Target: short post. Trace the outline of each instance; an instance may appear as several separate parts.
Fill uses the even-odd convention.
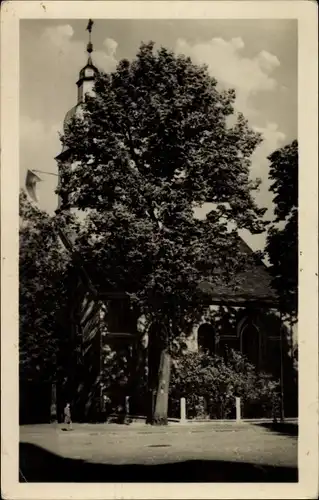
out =
[[[125,396],[125,407],[124,412],[125,410],[125,415],[124,420],[126,424],[129,424],[130,405],[130,398],[129,396]]]
[[[180,423],[185,423],[186,421],[186,400],[183,396],[180,400]]]
[[[130,406],[129,404],[130,396],[125,396],[125,412],[128,416],[130,412]]]
[[[241,398],[239,397],[237,397],[235,398],[236,402],[236,422],[241,422]]]

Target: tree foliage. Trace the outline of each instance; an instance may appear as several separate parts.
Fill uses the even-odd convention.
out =
[[[59,242],[52,225],[52,219],[29,202],[24,192],[20,192],[20,196],[19,267],[19,287],[20,371],[22,378],[41,381],[50,380],[55,376],[58,364],[58,353],[62,342],[65,342],[62,317],[67,303],[67,290],[65,285],[68,263],[68,258]]]
[[[275,223],[270,227],[267,239],[266,250],[268,254],[271,265],[271,271],[274,277],[274,284],[277,289],[282,300],[283,311],[295,317],[297,313],[298,291],[298,141],[293,141],[292,143],[274,152],[269,156],[270,164],[270,179],[273,181],[270,189],[274,193],[275,215],[276,216]]]
[[[230,349],[225,359],[217,355],[199,352],[189,352],[178,358],[174,364],[171,382],[171,398],[178,402],[181,397],[186,397],[189,417],[203,417],[207,413],[214,418],[228,418],[234,409],[236,396],[241,398],[243,403],[256,403],[263,406],[266,411],[271,412],[273,402],[277,394],[279,383],[264,373],[258,373],[255,368],[242,354]],[[203,404],[205,402],[206,410]]]
[[[228,120],[233,114],[234,91],[218,91],[216,80],[209,76],[206,68],[195,66],[188,57],[177,56],[163,48],[156,52],[151,44],[142,45],[134,61],[122,60],[113,74],[100,74],[95,85],[96,97],[86,99],[81,117],[72,119],[62,141],[70,151],[72,167],[66,163],[61,164],[61,182],[58,191],[64,201],[61,212],[72,205],[87,211],[86,223],[77,242],[83,257],[93,265],[96,280],[104,287],[124,289],[143,310],[167,318],[175,318],[175,326],[193,307],[194,291],[200,279],[206,276],[213,280],[224,280],[240,266],[244,257],[238,252],[236,234],[227,232],[227,220],[235,219],[239,227],[245,227],[255,232],[263,230],[261,219],[264,211],[256,206],[252,194],[257,185],[251,181],[249,175],[250,158],[261,137],[251,130],[242,115],[237,115],[232,126]],[[222,205],[204,221],[195,220],[193,208],[209,201],[217,203],[227,201],[231,207],[227,212]]]
[[[282,148],[275,151],[269,156],[270,166],[270,171],[269,175],[273,182],[270,189],[274,194],[275,212],[278,221],[288,220],[294,210],[298,208],[298,142],[296,140]]]

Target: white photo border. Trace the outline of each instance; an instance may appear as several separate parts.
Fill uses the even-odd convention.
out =
[[[305,1],[145,1],[54,1],[43,2],[35,1],[13,1],[2,4],[1,31],[1,261],[1,458],[1,480],[3,497],[12,499],[107,499],[120,498],[143,499],[217,499],[236,498],[241,499],[316,498],[318,494],[318,265],[318,52],[317,44],[318,36],[317,6],[315,2]],[[18,236],[19,148],[19,21],[23,19],[99,19],[244,19],[298,19],[298,136],[300,157],[299,170],[299,321],[298,331],[299,345],[299,483],[237,483],[158,483],[154,484],[140,483],[97,483],[93,484],[57,483],[18,483],[19,414],[18,409]]]

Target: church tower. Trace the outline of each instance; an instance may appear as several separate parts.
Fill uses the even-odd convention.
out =
[[[85,101],[85,95],[88,94],[92,95],[93,91],[94,84],[95,78],[99,72],[97,68],[93,64],[91,55],[93,51],[93,45],[91,41],[91,36],[93,21],[90,19],[87,28],[89,32],[89,41],[87,45],[88,60],[86,66],[80,71],[79,78],[77,82],[78,90],[78,105]]]
[[[80,117],[82,112],[83,103],[85,102],[85,95],[95,95],[93,90],[96,76],[99,74],[98,68],[93,64],[92,59],[93,45],[91,39],[92,28],[94,22],[90,19],[86,28],[89,33],[89,40],[87,44],[87,52],[88,56],[87,63],[80,71],[78,80],[76,84],[78,88],[77,97],[77,103],[66,113],[63,124],[63,132],[65,135],[69,124],[73,117]],[[64,144],[61,153],[55,158],[58,163],[60,173],[60,165],[72,167],[72,163],[71,156],[71,152]],[[58,209],[61,208],[62,202],[59,196],[58,203]]]

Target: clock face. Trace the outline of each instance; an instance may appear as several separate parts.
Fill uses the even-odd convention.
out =
[[[86,76],[94,76],[94,70],[90,68],[87,68],[85,72]]]

